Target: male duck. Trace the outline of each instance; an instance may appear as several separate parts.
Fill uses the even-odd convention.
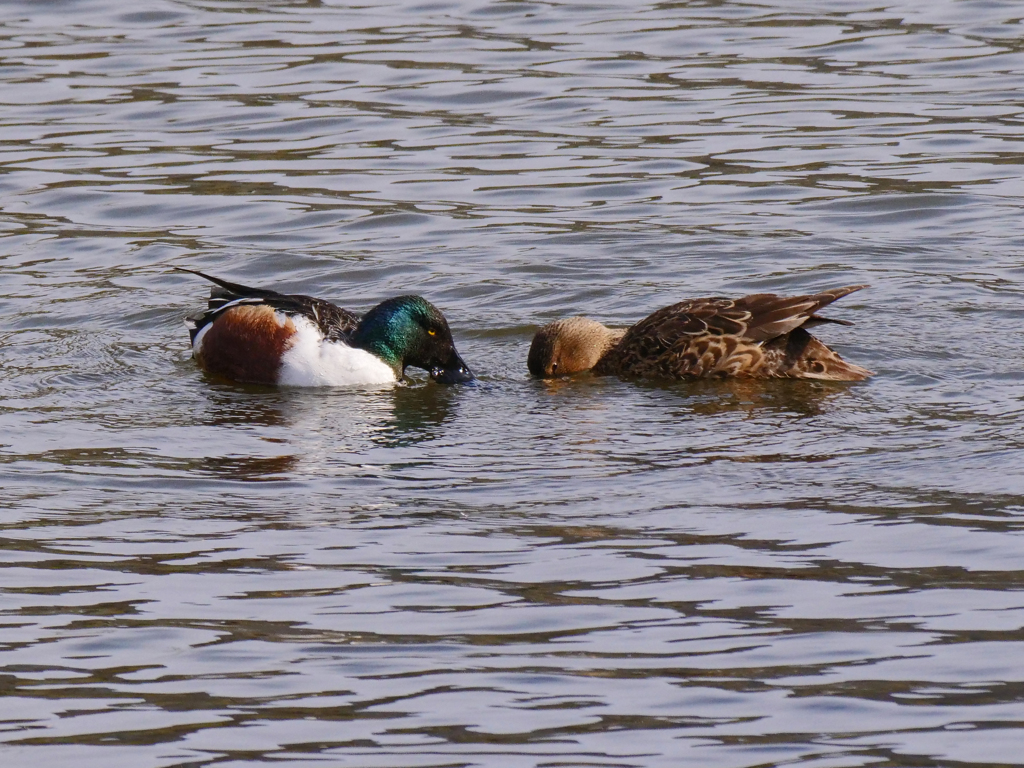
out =
[[[868,286],[854,285],[811,295],[784,297],[773,294],[755,294],[736,299],[720,298],[694,298],[661,309],[626,330],[612,330],[595,321],[580,317],[559,320],[541,328],[534,338],[528,356],[528,369],[538,377],[553,377],[591,370],[594,374],[674,379],[712,377],[787,378],[851,381],[864,380],[873,372],[842,360],[839,355],[804,329],[822,323],[853,324],[847,321],[824,318],[815,313],[840,298]]]
[[[471,381],[474,376],[456,351],[447,322],[441,312],[421,296],[404,296],[388,299],[372,308],[363,318],[328,301],[303,295],[286,295],[272,290],[242,286],[194,270],[179,268],[213,282],[207,310],[186,318],[195,359],[204,370],[236,381],[310,387],[385,384],[401,380],[406,366],[424,368],[434,380],[447,384]]]

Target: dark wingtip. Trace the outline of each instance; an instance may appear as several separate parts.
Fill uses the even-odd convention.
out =
[[[175,266],[173,270],[192,274],[200,277],[214,284],[227,293],[241,297],[277,297],[283,295],[270,289],[256,288],[228,281],[194,269]],[[211,298],[218,298],[222,296],[217,289],[211,289]]]
[[[824,291],[823,294],[831,295],[835,297],[833,301],[846,296],[850,294],[870,287],[870,284],[857,284]]]
[[[178,266],[174,266],[173,270],[192,274],[198,276],[208,281],[226,288],[226,281],[212,276],[200,271],[188,268]]]

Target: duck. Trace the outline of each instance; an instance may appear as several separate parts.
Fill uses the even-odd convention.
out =
[[[233,283],[196,270],[176,267],[213,283],[207,309],[186,318],[194,359],[205,372],[237,382],[303,387],[329,387],[394,384],[403,378],[407,366],[423,368],[435,382],[450,384],[472,381],[475,376],[457,352],[446,318],[434,305],[419,295],[404,295],[384,300],[361,316],[323,299]]]
[[[860,381],[872,376],[874,372],[843,360],[840,355],[808,332],[807,328],[826,323],[850,326],[852,322],[823,317],[816,313],[839,299],[869,286],[851,285],[808,295],[784,296],[768,293],[751,294],[737,299],[717,297],[688,299],[659,310],[627,329],[612,329],[585,317],[562,318],[538,330],[529,349],[527,364],[531,374],[543,378],[567,376],[586,371],[599,375],[616,375],[628,378],[688,379],[695,378],[775,378]]]

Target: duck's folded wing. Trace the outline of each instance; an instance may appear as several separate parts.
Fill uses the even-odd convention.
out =
[[[760,342],[781,336],[811,321],[815,324],[830,322],[845,324],[849,323],[819,316],[817,312],[838,299],[867,286],[858,285],[839,288],[812,295],[788,297],[771,294],[753,294],[735,300],[721,297],[690,299],[659,310],[630,328],[622,342],[636,343],[643,339],[662,345],[672,346],[682,339],[705,335],[734,336],[751,341]]]
[[[595,372],[643,376],[698,376],[715,367],[720,359],[734,351],[737,341],[745,332],[750,319],[749,311],[736,308],[734,300],[719,298],[703,298],[683,301],[657,311],[628,329],[621,340],[595,366]],[[731,340],[728,344],[718,344],[725,339]]]
[[[303,316],[315,323],[326,338],[336,341],[347,341],[349,336],[359,324],[359,316],[323,299],[302,295],[290,295],[267,289],[251,287],[223,280],[201,272],[180,267],[176,269],[197,275],[213,283],[207,309],[185,318],[191,340],[204,328],[224,313],[239,305],[265,304],[286,314]]]
[[[866,285],[855,285],[829,290],[816,294],[791,297],[785,297],[772,294],[754,294],[738,299],[734,303],[734,310],[745,313],[743,337],[755,341],[766,341],[783,335],[792,331],[810,321],[816,324],[827,322],[846,323],[815,315],[818,311],[842,297],[866,287]]]
[[[180,267],[174,267],[176,271],[186,272],[200,277],[214,284],[211,290],[207,308],[213,310],[221,308],[225,304],[244,298],[257,299],[265,299],[286,298],[285,295],[273,290],[253,287],[227,281],[197,270]]]
[[[284,307],[275,307],[291,313],[302,314],[315,322],[326,339],[334,341],[343,341],[348,342],[351,335],[359,325],[360,319],[358,315],[328,301],[302,295],[293,295],[285,297],[295,303],[288,305],[299,307],[298,311],[289,310]]]
[[[656,372],[672,375],[700,375],[716,368],[722,360],[736,355],[744,349],[784,335],[810,321],[814,324],[831,321],[814,314],[839,298],[867,286],[859,285],[836,289],[812,295],[785,297],[772,294],[754,294],[736,300],[717,297],[690,299],[659,310],[628,329],[622,339],[599,363],[595,371],[633,373],[640,375]]]

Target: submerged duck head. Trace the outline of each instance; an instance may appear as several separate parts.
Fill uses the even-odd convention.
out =
[[[528,356],[528,368],[533,375],[544,378],[569,375],[593,368],[604,354],[622,338],[624,331],[610,329],[598,322],[582,317],[573,317],[556,321],[545,326],[535,334]]]
[[[429,371],[430,378],[441,383],[450,384],[472,381],[474,376],[456,350],[446,319],[436,307],[420,296],[411,295],[392,298],[379,304],[366,313],[351,337],[352,345],[369,351],[391,366],[400,379],[408,365]]]

